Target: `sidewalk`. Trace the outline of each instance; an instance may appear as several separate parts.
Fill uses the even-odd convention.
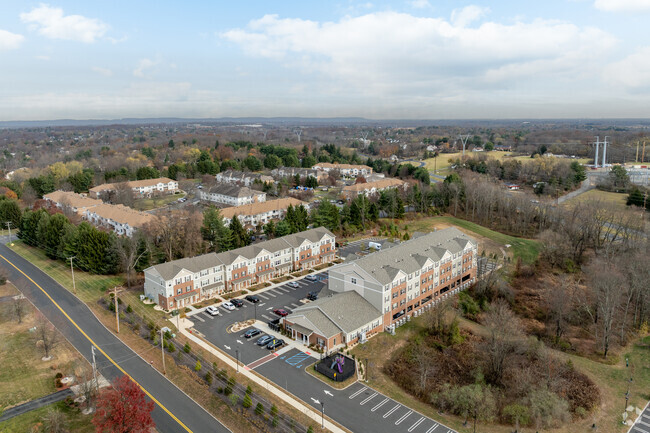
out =
[[[250,370],[245,366],[238,373],[243,375],[253,382],[262,387],[289,405],[302,412],[313,420],[316,424],[320,425],[321,419],[321,413],[306,405],[302,401],[279,388],[274,384]],[[190,320],[184,319],[181,324],[181,328],[179,332],[189,339],[202,347],[202,348],[211,353],[224,362],[231,368],[237,370],[237,363],[228,355],[213,346],[198,336],[188,330],[193,324]],[[330,431],[336,433],[343,433],[347,431],[325,418],[325,427]]]

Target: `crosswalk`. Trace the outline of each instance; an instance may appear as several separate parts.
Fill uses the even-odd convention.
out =
[[[644,409],[638,417],[633,425],[630,429],[628,433],[650,433],[650,403],[648,403]]]

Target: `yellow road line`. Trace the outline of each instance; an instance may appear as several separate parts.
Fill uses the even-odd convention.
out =
[[[171,417],[184,429],[189,433],[194,433],[189,428],[172,413],[154,397],[109,356],[83,331],[80,327],[45,290],[23,271],[5,257],[0,254],[0,258],[2,258],[30,281],[44,293],[50,300],[65,316],[78,330],[84,336],[119,370],[125,375],[129,377],[144,393]]]

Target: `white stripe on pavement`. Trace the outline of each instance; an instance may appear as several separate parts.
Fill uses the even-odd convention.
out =
[[[387,418],[389,416],[402,405],[398,404],[388,412],[382,416],[384,417],[382,418]]]
[[[266,300],[270,299],[264,295],[260,293],[259,295],[258,293],[258,296],[265,299]]]
[[[363,387],[363,388],[356,392],[350,396],[349,395],[349,399],[353,399],[354,398],[358,395],[365,391],[368,388]]]
[[[416,428],[423,422],[425,418],[423,417],[421,417],[420,420],[419,420],[411,426],[408,430],[408,432],[411,432]]]
[[[290,304],[295,308],[298,308],[300,306],[294,303]]]
[[[272,291],[269,291],[265,292],[265,293],[273,297],[274,299],[276,296],[276,294],[272,293],[270,292]]]
[[[364,405],[365,404],[373,398],[378,394],[376,391],[375,393],[371,395],[365,399],[361,402],[360,401],[360,405]]]
[[[429,430],[428,429],[426,433],[432,433],[439,425],[438,423],[434,423],[434,424]]]
[[[398,420],[395,423],[395,425],[398,425],[403,421],[409,416],[412,414],[412,410],[410,410]]]
[[[197,314],[190,317],[195,318],[201,321],[201,322],[205,322],[205,321],[202,317],[201,318],[199,314]]]
[[[387,398],[384,399],[384,400],[371,409],[371,412],[373,412],[375,411],[388,401],[390,400]]]

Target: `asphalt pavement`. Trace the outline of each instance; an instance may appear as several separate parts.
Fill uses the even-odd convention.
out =
[[[650,433],[650,404],[647,404],[642,413],[638,416],[633,426],[630,428],[629,433]]]
[[[165,433],[189,433],[228,432],[229,430],[193,400],[153,368],[146,361],[124,344],[98,320],[85,304],[32,264],[2,244],[0,244],[0,267],[7,271],[8,279],[30,300],[86,359],[92,360],[91,346],[96,345],[97,365],[102,375],[111,381],[127,372],[145,391],[156,404],[152,416],[159,431]],[[157,356],[158,352],[149,351],[142,356]]]

